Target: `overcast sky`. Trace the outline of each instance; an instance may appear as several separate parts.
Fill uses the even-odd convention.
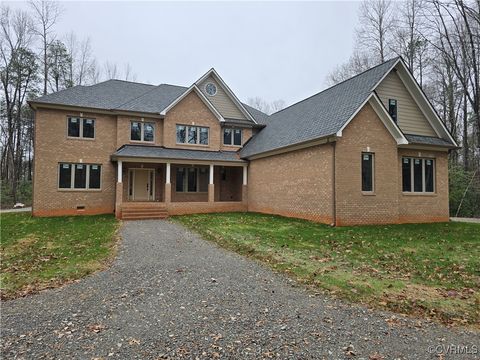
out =
[[[164,83],[188,86],[213,66],[239,98],[245,102],[249,97],[259,96],[269,101],[283,99],[289,105],[326,88],[325,77],[338,63],[345,61],[351,53],[353,42],[353,32],[356,25],[359,2],[338,2],[98,2],[62,2],[64,12],[55,30],[60,34],[72,31],[80,38],[90,37],[96,58],[102,63],[106,61],[115,62],[122,68],[129,62],[138,81],[155,84]]]

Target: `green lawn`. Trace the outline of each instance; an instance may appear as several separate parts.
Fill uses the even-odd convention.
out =
[[[301,220],[253,213],[223,213],[179,216],[174,219],[222,246],[260,260],[277,270],[286,272],[300,281],[348,300],[398,312],[437,319],[445,323],[472,325],[480,325],[480,225],[463,223],[414,224],[402,225],[344,227],[336,228]]]
[[[1,264],[1,297],[5,299],[17,297],[49,287],[54,287],[82,277],[104,267],[112,257],[115,248],[117,223],[113,215],[66,217],[44,218],[34,218],[29,214],[19,213],[0,214]]]

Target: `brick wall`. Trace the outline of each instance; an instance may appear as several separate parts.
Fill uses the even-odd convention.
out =
[[[448,157],[447,152],[430,151],[422,150],[413,150],[399,149],[398,156],[398,171],[400,178],[402,173],[401,162],[403,156],[431,158],[435,159],[435,194],[403,194],[401,180],[399,182],[398,195],[399,193],[399,223],[406,223],[449,221],[449,200],[448,177]]]
[[[155,145],[159,146],[163,145],[163,119],[146,118],[142,118],[145,120],[143,122],[155,123],[154,141],[153,143],[149,142],[135,141],[130,141],[131,131],[131,122],[134,121],[142,122],[141,117],[135,116],[131,116],[119,115],[117,118],[117,143],[116,145],[119,149],[123,144],[144,145]]]
[[[203,102],[195,92],[191,92],[166,114],[164,121],[163,142],[164,146],[171,148],[176,148],[219,151],[219,150],[232,151],[236,151],[240,148],[236,146],[223,146],[223,133],[219,121],[207,106]],[[186,144],[184,145],[176,143],[176,124],[203,126],[209,128],[209,145],[192,145]],[[252,129],[243,129],[243,142],[245,142],[251,137]]]
[[[110,160],[110,156],[116,149],[116,117],[107,115],[83,112],[83,117],[95,118],[95,139],[89,140],[67,138],[67,116],[80,116],[80,112],[70,111],[41,109],[36,111],[35,120],[35,150],[33,196],[33,216],[45,216],[83,214],[110,213],[114,211],[116,186],[115,169]],[[58,167],[60,162],[102,164],[101,191],[78,190],[58,190]],[[77,206],[85,206],[85,210],[77,210]]]
[[[399,179],[397,163],[397,145],[394,139],[380,120],[371,106],[367,103],[344,130],[341,138],[336,141],[336,167],[335,171],[336,185],[336,225],[342,225],[394,223],[398,221],[398,185]],[[362,152],[374,152],[374,194],[363,193],[361,187],[361,160]]]
[[[333,184],[332,179],[333,161],[333,145],[327,144],[250,161],[248,176],[248,207],[249,211],[261,212],[308,219],[329,224],[333,222]]]

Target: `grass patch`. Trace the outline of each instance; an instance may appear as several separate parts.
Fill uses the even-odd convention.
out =
[[[219,213],[178,216],[174,219],[222,246],[265,262],[274,269],[288,273],[300,281],[348,300],[402,313],[436,319],[448,324],[462,324],[477,327],[480,322],[480,224],[448,223],[365,226],[335,228],[302,220],[254,213]]]
[[[47,288],[58,286],[62,284],[85,276],[104,267],[113,254],[116,236],[117,222],[113,215],[43,218],[33,218],[30,214],[20,213],[6,213],[0,215],[1,263],[0,286],[2,299],[8,299],[21,296]]]

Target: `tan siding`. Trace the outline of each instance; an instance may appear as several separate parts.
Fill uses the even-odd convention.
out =
[[[388,99],[396,99],[398,106],[398,125],[404,133],[428,136],[437,136],[435,132],[429,123],[397,74],[393,70],[379,85],[376,90],[385,107],[388,109]]]
[[[223,89],[212,77],[208,77],[198,86],[202,92],[209,100],[215,107],[224,118],[241,119],[247,119],[243,114],[229,97]],[[210,82],[215,84],[217,88],[217,92],[215,96],[210,96],[206,93],[205,89],[205,85]]]

